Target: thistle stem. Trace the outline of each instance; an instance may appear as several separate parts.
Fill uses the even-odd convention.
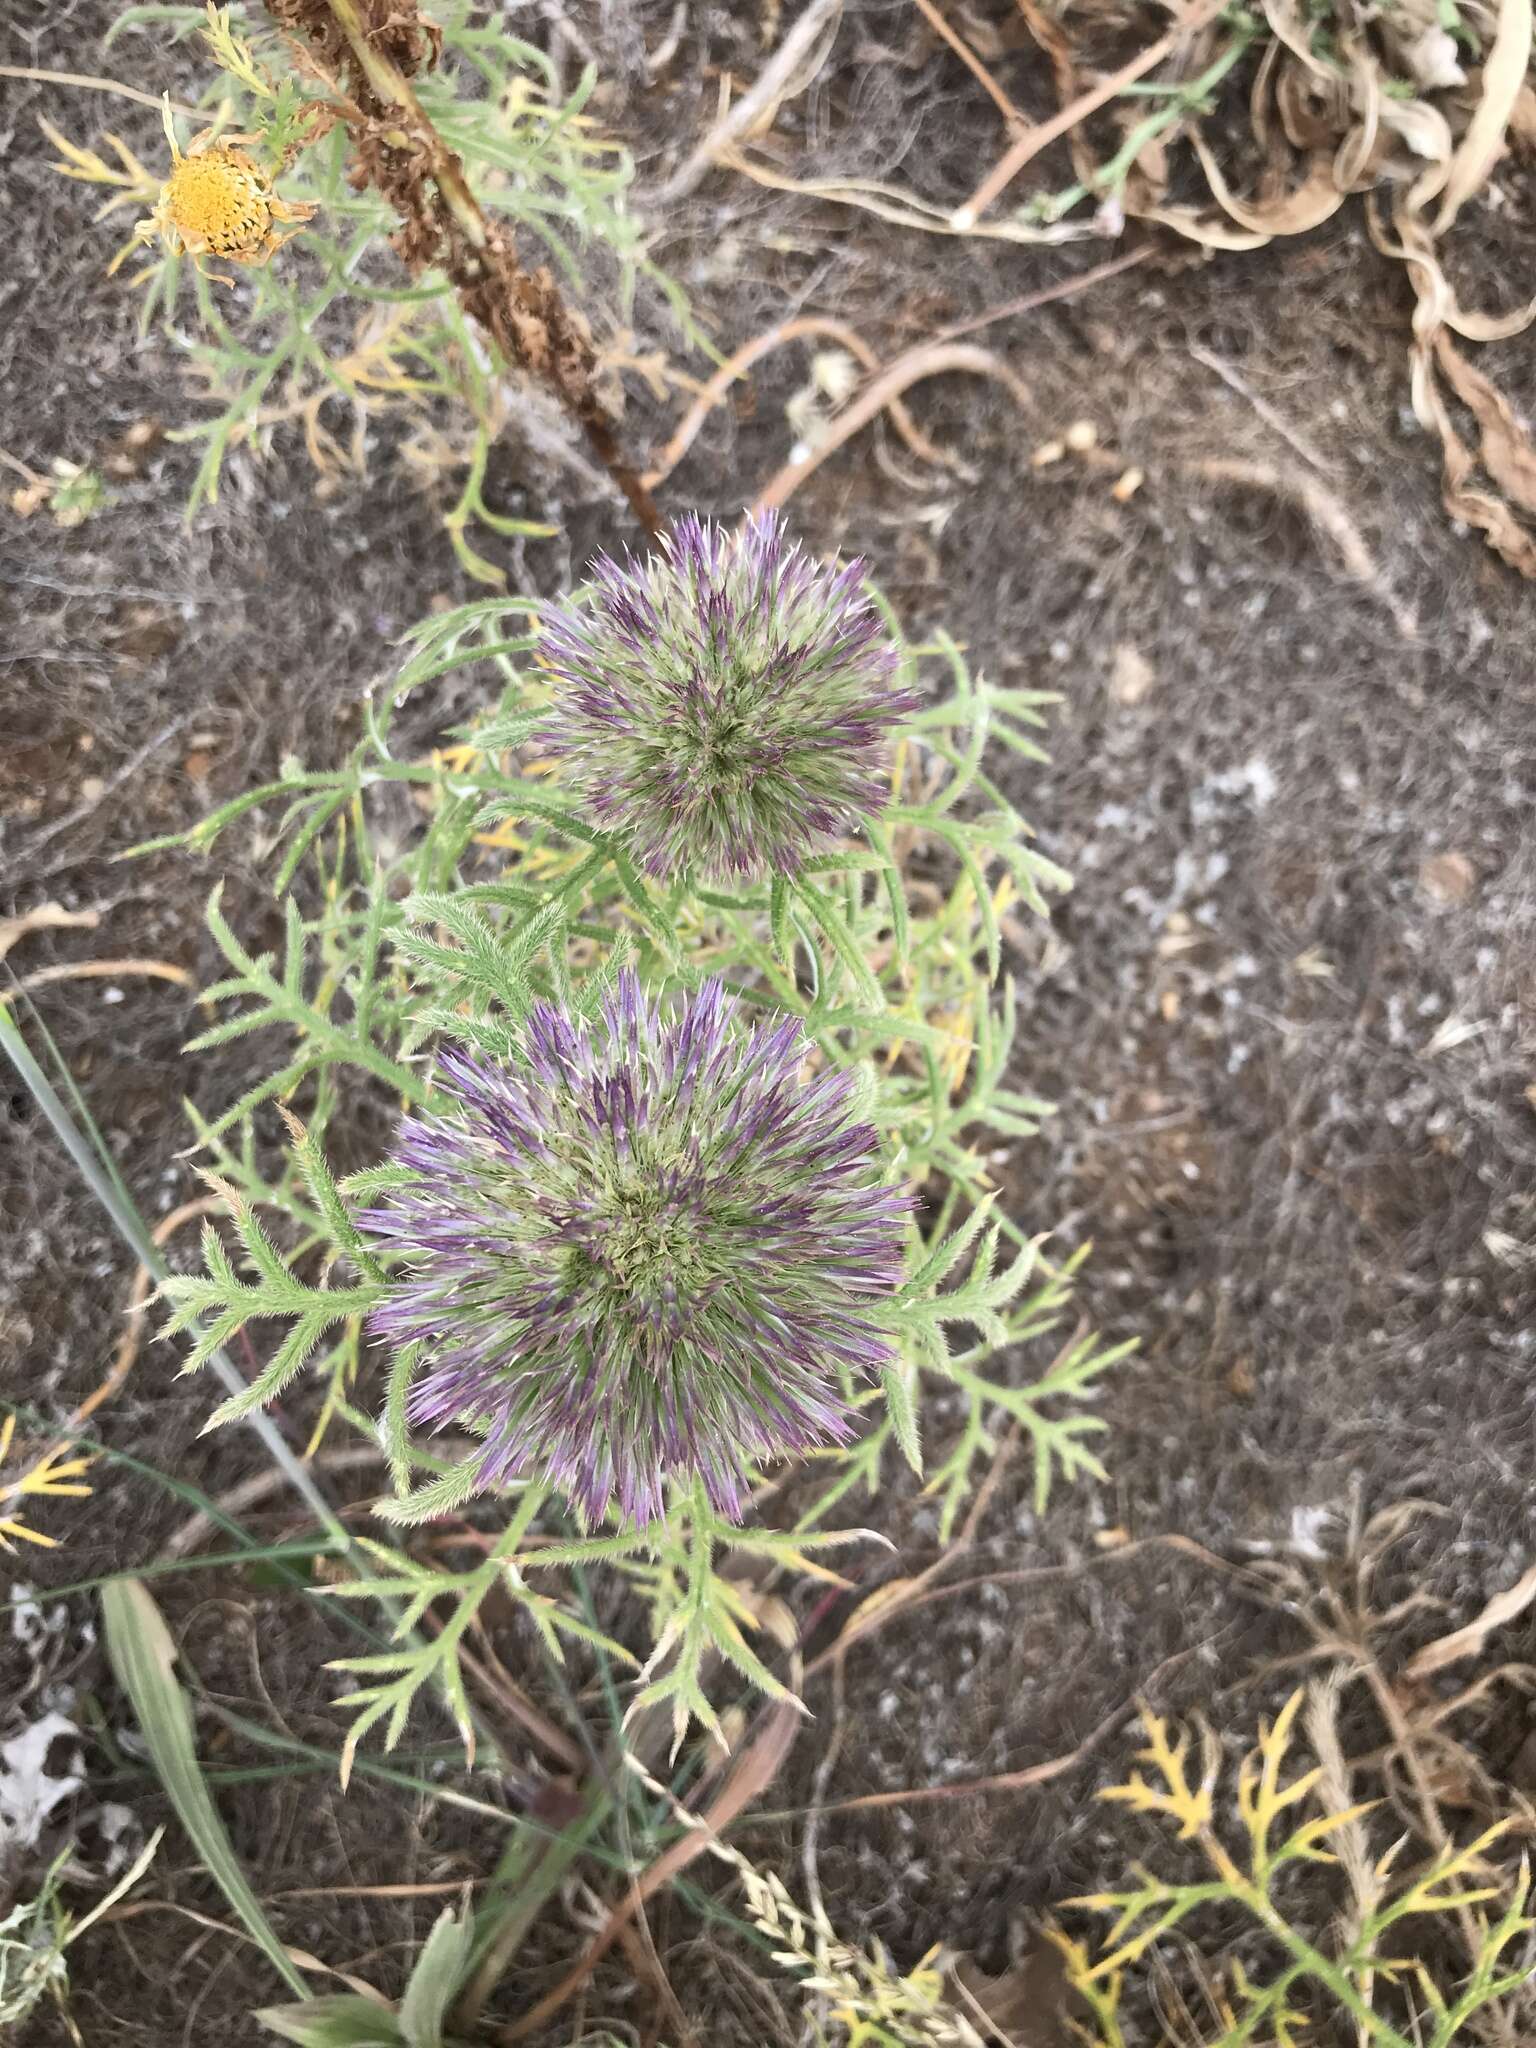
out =
[[[551,278],[523,271],[505,235],[489,220],[466,179],[462,160],[443,140],[403,70],[373,42],[357,0],[324,0],[325,7],[345,38],[360,73],[378,102],[399,110],[410,142],[423,152],[429,176],[452,220],[453,232],[442,234],[444,261],[467,311],[489,330],[503,354],[542,374],[581,428],[593,450],[648,534],[657,538],[663,525],[650,490],[623,456],[612,423],[596,392],[596,361],[584,327],[569,312]],[[541,336],[543,361],[520,347],[520,337],[536,332]],[[391,192],[397,211],[406,212],[405,194]]]

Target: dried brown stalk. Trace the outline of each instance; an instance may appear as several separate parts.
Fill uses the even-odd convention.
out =
[[[447,146],[416,95],[411,79],[436,58],[439,38],[411,0],[267,0],[277,24],[302,42],[322,74],[347,81],[337,108],[353,134],[353,180],[374,187],[393,207],[401,223],[392,244],[411,271],[440,267],[454,284],[463,308],[491,338],[505,360],[545,382],[581,428],[588,442],[648,533],[658,534],[662,524],[650,492],[622,454],[612,418],[600,394],[600,365],[590,330],[579,312],[567,304],[548,269],[526,270],[507,229],[486,213],[470,189],[461,158]]]

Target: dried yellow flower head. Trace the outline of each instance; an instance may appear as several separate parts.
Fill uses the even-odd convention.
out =
[[[264,265],[317,210],[312,204],[285,201],[276,194],[270,174],[238,144],[259,140],[247,134],[215,139],[215,130],[204,130],[181,152],[167,108],[164,122],[174,161],[152,214],[137,226],[136,237],[145,242],[160,236],[172,250],[185,249],[203,269],[202,258],[210,254],[248,265]]]
[[[213,143],[202,151],[179,159],[164,186],[161,203],[172,226],[188,246],[201,245],[206,251],[238,259],[265,245],[272,231],[272,188],[264,173],[241,149]]]

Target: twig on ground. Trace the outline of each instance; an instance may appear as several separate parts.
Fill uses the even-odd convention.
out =
[[[279,1467],[257,1473],[215,1499],[212,1506],[234,1517],[283,1490],[288,1481]],[[359,1443],[320,1451],[303,1461],[309,1469],[338,1473],[383,1463],[384,1453],[377,1444]],[[218,1525],[210,1514],[199,1510],[177,1529],[165,1543],[160,1554],[167,1559],[193,1554],[215,1534]],[[207,1213],[224,1214],[223,1202],[208,1197]]]
[[[1236,457],[1200,457],[1181,460],[1177,466],[1216,482],[1263,489],[1296,503],[1315,527],[1335,544],[1349,574],[1384,601],[1405,639],[1417,636],[1417,615],[1393,591],[1359,531],[1335,493],[1316,478],[1284,472],[1267,464]]]
[[[1011,369],[991,352],[967,343],[923,344],[894,361],[861,391],[844,411],[833,419],[816,447],[800,458],[785,465],[757,495],[752,509],[756,512],[783,505],[800,485],[834,452],[911,385],[933,375],[962,372],[986,376],[1002,384],[1022,410],[1030,406],[1029,390]]]
[[[0,920],[0,961],[4,960],[10,951],[20,939],[37,930],[65,928],[97,929],[101,921],[101,911],[95,907],[73,912],[56,902],[47,902],[15,916]]]
[[[686,454],[713,409],[717,408],[733,383],[756,362],[779,347],[799,339],[822,338],[835,342],[873,374],[880,367],[877,355],[855,330],[838,320],[814,315],[792,318],[756,336],[732,354],[707,381],[660,454],[655,465],[642,479],[652,489],[663,483]],[[953,459],[921,433],[900,398],[891,400],[888,408],[894,425],[917,455],[941,465],[952,465]]]
[[[1209,369],[1251,406],[1255,413],[1281,437],[1299,455],[1313,467],[1324,473],[1337,474],[1337,464],[1331,461],[1306,439],[1224,359],[1198,344],[1190,344],[1189,351],[1191,357]]]
[[[111,795],[133,777],[158,750],[187,724],[190,714],[184,714],[171,721],[133,753],[95,793],[58,818],[39,829],[19,855],[21,871],[27,871],[41,849],[61,833],[84,821]]]
[[[915,5],[949,47],[975,76],[998,108],[1013,134],[1021,134],[1028,126],[1026,119],[986,66],[963,38],[946,20],[932,0],[914,0]]]
[[[459,1653],[465,1665],[477,1679],[486,1693],[550,1754],[579,1778],[589,1766],[584,1748],[541,1713],[506,1670],[491,1645],[489,1635],[477,1618],[473,1626],[482,1648],[479,1654],[462,1645]]]
[[[825,1814],[944,1802],[992,1793],[1026,1790],[1065,1775],[1087,1760],[1110,1735],[1145,1709],[1147,1696],[1168,1673],[1209,1647],[1203,1640],[1172,1654],[1156,1666],[1135,1694],[1123,1702],[1093,1728],[1072,1751],[1014,1771],[943,1785],[932,1785],[855,1795],[821,1807]],[[795,1817],[788,1813],[766,1813],[758,1817],[766,1823]]]
[[[828,46],[840,20],[844,0],[811,0],[750,89],[727,111],[655,196],[656,205],[669,205],[692,192],[715,162],[716,155],[773,118],[783,101],[806,87],[824,60],[825,52],[813,54],[823,31],[828,29]]]
[[[739,1754],[733,1769],[695,1826],[640,1874],[581,1958],[559,1983],[516,2022],[500,2031],[498,2041],[509,2046],[537,2032],[574,1997],[643,1903],[709,1848],[721,1832],[775,1780],[802,1721],[797,1700],[772,1701],[753,1740]],[[624,1761],[649,1783],[653,1783],[639,1760],[627,1753]]]
[[[908,1616],[922,1606],[985,1587],[1058,1582],[1124,1562],[1150,1549],[1167,1549],[1233,1579],[1269,1604],[1276,1598],[1271,1580],[1215,1553],[1187,1536],[1171,1533],[1134,1540],[1109,1551],[1068,1564],[989,1572],[942,1586],[933,1584],[940,1574],[974,1547],[962,1537],[916,1578],[878,1586],[850,1617],[838,1639],[809,1662],[806,1676],[812,1676],[844,1652],[899,1617]]]
[[[1139,1695],[1122,1703],[1071,1752],[1019,1770],[993,1775],[982,1779],[855,1795],[823,1807],[822,1811],[829,1814],[936,1803],[990,1793],[1024,1790],[1053,1780],[1076,1768],[1106,1739],[1140,1710]]]
[[[637,1982],[649,1982],[675,2033],[679,2048],[697,2048],[698,2036],[688,2021],[649,1934],[648,1925],[642,1912],[637,1925],[627,1923],[620,1929],[618,1939]],[[649,2038],[654,2039],[659,2019],[653,2022]]]
[[[1051,285],[1037,289],[940,330],[929,339],[936,343],[947,343],[970,335],[996,323],[1074,296],[1081,291],[1145,262],[1156,252],[1151,244],[1146,244]]]
[[[848,1618],[836,1640],[806,1665],[806,1677],[813,1676],[830,1661],[840,1674],[844,1655],[853,1644],[919,1603],[924,1591],[943,1570],[975,1548],[979,1527],[1004,1473],[1018,1449],[1022,1427],[1016,1420],[1010,1427],[968,1511],[960,1533],[938,1559],[913,1578],[896,1580],[875,1588]]]
[[[915,451],[957,467],[956,458],[938,452],[922,435],[914,441],[909,415],[895,412],[902,392],[921,379],[953,370],[989,376],[1002,383],[1021,410],[1030,408],[1029,390],[1011,369],[992,352],[967,345],[960,339],[998,322],[1071,297],[1148,259],[1151,249],[1137,249],[945,328],[894,361],[862,387],[847,407],[831,421],[818,445],[804,456],[782,468],[756,497],[754,510],[781,505],[829,455],[884,409],[890,409],[898,427]],[[666,452],[668,454],[687,428],[689,440],[698,428],[691,412]],[[761,337],[764,349],[775,344],[767,337]]]

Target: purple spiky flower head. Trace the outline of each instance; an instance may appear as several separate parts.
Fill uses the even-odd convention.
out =
[[[906,1193],[882,1182],[876,1131],[858,1118],[850,1073],[803,1074],[807,1046],[796,1019],[750,1031],[717,981],[668,1008],[648,1002],[626,971],[593,1023],[535,1004],[516,1063],[492,1068],[454,1049],[439,1062],[447,1109],[404,1122],[393,1157],[413,1177],[360,1221],[405,1263],[371,1327],[393,1345],[419,1344],[424,1368],[407,1401],[414,1424],[475,1427],[483,1433],[482,1486],[520,1474],[549,1480],[594,1523],[614,1504],[641,1526],[662,1515],[666,1478],[698,1479],[717,1513],[739,1520],[753,1464],[848,1438],[851,1425],[839,1372],[875,1373],[894,1357],[884,1312],[902,1276]]]
[[[539,737],[602,825],[624,836],[640,868],[659,879],[690,871],[714,880],[797,874],[805,859],[881,801],[881,755],[892,725],[920,700],[896,686],[897,654],[867,593],[862,562],[827,570],[790,542],[772,513],[747,521],[734,535],[685,516],[644,562],[598,559],[588,605],[552,612],[543,629],[540,654],[556,691],[550,720]]]

